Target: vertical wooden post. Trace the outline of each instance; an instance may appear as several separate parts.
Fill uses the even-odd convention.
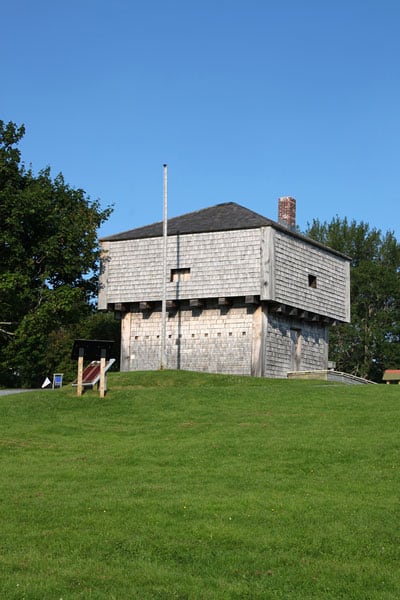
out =
[[[106,354],[106,349],[102,349],[101,351],[100,368],[100,383],[99,394],[101,398],[105,397],[105,376]]]
[[[77,396],[82,396],[83,390],[83,382],[82,384],[83,376],[83,366],[84,348],[79,348],[78,367],[77,389]]]

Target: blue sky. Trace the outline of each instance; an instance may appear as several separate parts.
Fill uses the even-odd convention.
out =
[[[92,199],[99,198],[103,206],[114,204],[114,213],[99,233],[105,236],[162,219],[162,163],[168,163],[170,217],[223,202],[233,201],[276,220],[278,196],[292,195],[297,199],[297,221],[302,230],[314,217],[324,221],[337,215],[366,222],[385,231],[391,228],[400,239],[400,226],[397,217],[400,196],[399,169],[400,149],[400,2],[395,0],[134,0],[13,0],[2,5],[2,51],[0,119],[25,124],[27,132],[21,147],[24,161],[36,171],[49,165],[54,176],[61,171],[71,187],[83,188]]]

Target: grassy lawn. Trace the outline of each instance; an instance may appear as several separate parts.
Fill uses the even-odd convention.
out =
[[[110,391],[103,400],[93,391],[78,399],[72,387],[0,397],[0,596],[1,600],[145,599],[321,599],[398,600],[400,596],[400,437],[400,386],[343,386],[317,382],[268,380],[167,371],[156,373],[111,374],[108,378]]]

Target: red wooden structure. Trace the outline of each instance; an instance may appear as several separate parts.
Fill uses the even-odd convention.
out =
[[[82,377],[82,387],[92,387],[99,383],[101,375],[101,361],[93,361],[83,370]],[[113,358],[106,362],[105,369],[106,373],[116,360]],[[78,385],[77,379],[72,383],[73,387]]]

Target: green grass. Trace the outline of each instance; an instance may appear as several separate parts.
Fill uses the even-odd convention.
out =
[[[400,437],[400,386],[342,386],[317,382],[269,380],[168,371],[156,373],[109,374],[109,392],[104,400],[92,391],[77,399],[73,388],[0,397],[0,598],[17,600],[134,599],[320,599],[398,600],[400,596]]]

